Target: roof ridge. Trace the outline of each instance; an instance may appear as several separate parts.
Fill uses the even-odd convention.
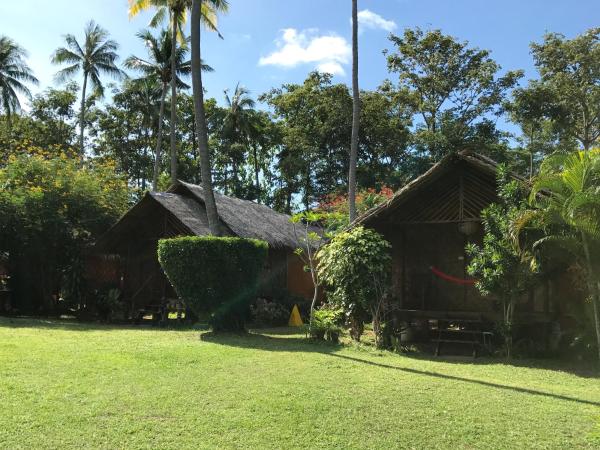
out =
[[[434,173],[450,163],[454,160],[460,160],[481,168],[485,168],[495,172],[500,165],[494,160],[480,153],[466,149],[461,151],[447,154],[443,158],[436,162],[426,171],[414,178],[394,192],[393,196],[384,202],[368,210],[356,219],[353,223],[349,225],[349,228],[363,223],[372,217],[378,215],[380,211],[387,209],[401,197],[405,195],[425,180],[425,181]],[[520,180],[527,181],[517,174],[511,171],[511,176]]]

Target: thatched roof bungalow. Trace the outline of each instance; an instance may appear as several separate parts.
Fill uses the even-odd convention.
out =
[[[118,281],[124,300],[130,305],[131,312],[148,305],[157,305],[176,297],[157,260],[157,244],[159,239],[178,236],[201,236],[209,233],[202,187],[180,181],[170,187],[167,192],[149,192],[120,219],[112,228],[99,239],[95,247],[96,254],[103,256],[95,261],[92,278],[107,279],[102,274],[115,272],[101,263],[111,254],[114,262],[116,254],[119,264]],[[307,297],[311,295],[312,285],[300,262],[293,252],[297,245],[294,229],[289,216],[279,213],[264,205],[215,193],[215,197],[222,231],[224,235],[265,240],[269,246],[268,262],[264,272],[263,295],[285,288],[292,294]]]
[[[468,263],[464,246],[469,242],[481,243],[483,238],[481,211],[497,199],[497,164],[489,158],[469,151],[445,157],[426,172],[397,191],[394,196],[384,203],[372,209],[357,219],[353,225],[359,224],[377,230],[392,244],[393,260],[393,298],[400,316],[408,320],[419,318],[423,320],[434,320],[440,318],[479,318],[492,320],[497,317],[499,312],[493,301],[480,295],[466,271]],[[572,285],[563,273],[546,279],[521,300],[517,309],[521,319],[529,323],[549,323],[559,317],[564,304],[560,299],[573,297]]]

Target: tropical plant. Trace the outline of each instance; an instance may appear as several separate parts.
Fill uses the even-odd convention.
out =
[[[146,189],[148,180],[152,181],[152,174],[153,160],[152,156],[153,140],[159,127],[159,117],[161,94],[161,87],[159,82],[154,79],[141,78],[126,81],[117,89],[113,90],[112,102],[103,108],[94,111],[95,124],[90,129],[90,136],[95,137],[95,144],[93,150],[95,156],[111,159],[118,163],[119,169],[127,173],[129,177],[131,185],[136,185],[143,193]]]
[[[512,357],[514,329],[514,312],[519,299],[533,286],[537,269],[530,253],[515,246],[511,236],[511,227],[526,207],[527,191],[522,181],[511,178],[506,166],[500,166],[497,174],[499,202],[491,205],[482,211],[482,219],[485,232],[482,245],[471,243],[465,247],[470,260],[466,271],[477,279],[475,285],[482,294],[500,302],[502,306],[502,320],[498,325],[498,331],[503,336],[507,359]]]
[[[342,194],[329,194],[317,205],[316,212],[323,213],[323,220],[326,224],[326,228],[331,232],[341,231],[349,226],[349,202],[346,195]],[[356,212],[359,216],[365,213],[370,209],[377,206],[393,197],[394,193],[391,188],[385,186],[378,190],[372,188],[359,190],[356,194]]]
[[[294,233],[297,246],[294,252],[304,264],[304,271],[311,273],[311,280],[313,284],[313,296],[310,307],[309,326],[311,326],[314,318],[315,307],[319,296],[319,290],[321,283],[317,267],[317,254],[319,250],[325,243],[328,235],[322,227],[322,223],[323,215],[313,211],[307,211],[292,216],[290,220],[293,225]]]
[[[530,196],[530,204],[534,208],[523,213],[515,224],[513,231],[513,238],[517,243],[526,230],[531,228],[543,230],[544,236],[533,242],[532,247],[544,249],[556,244],[571,253],[585,270],[585,276],[588,293],[592,305],[598,350],[598,356],[600,361],[600,278],[598,274],[600,266],[600,148],[587,151],[581,151],[565,155],[557,154],[547,158],[542,165],[539,176],[535,180]]]
[[[150,26],[155,27],[161,24],[168,18],[170,27],[171,38],[171,55],[177,55],[177,39],[185,46],[186,41],[184,37],[183,28],[187,20],[187,11],[192,8],[192,0],[129,0],[129,16],[134,17],[142,11],[152,8],[156,10],[150,22]],[[177,114],[177,85],[176,78],[171,78],[171,106],[170,129],[171,164],[171,180],[174,184],[177,180],[177,162],[178,158],[176,136]],[[226,10],[227,2],[223,0],[209,0],[201,6],[200,14],[202,23],[210,29],[216,30],[216,10]],[[171,60],[171,73],[177,73],[177,61],[174,56]]]
[[[81,96],[80,123],[80,146],[81,158],[85,157],[84,138],[86,103],[86,97],[88,78],[97,96],[103,97],[104,89],[100,76],[104,74],[119,79],[124,77],[124,73],[116,66],[118,45],[116,41],[109,39],[109,33],[92,20],[86,26],[84,32],[84,42],[82,47],[74,35],[68,34],[64,36],[66,47],[59,47],[52,56],[52,63],[60,65],[68,65],[56,74],[57,80],[61,82],[71,78],[80,71],[83,73],[83,82]]]
[[[2,166],[7,163],[11,156],[26,154],[43,154],[48,157],[66,154],[72,157],[77,155],[77,149],[72,146],[79,139],[76,132],[77,120],[77,115],[73,108],[77,100],[77,93],[79,89],[75,82],[62,89],[48,88],[34,96],[29,113],[9,116],[5,115],[0,115],[0,165]]]
[[[12,267],[27,268],[15,271],[12,278],[13,298],[16,308],[24,313],[45,312],[56,312],[57,300],[64,287],[76,285],[74,276],[82,274],[82,270],[72,273],[77,261],[83,260],[84,251],[124,213],[128,205],[128,187],[126,181],[116,170],[114,163],[94,160],[84,168],[80,167],[78,160],[63,154],[56,156],[51,153],[31,149],[17,156],[11,156],[6,165],[0,168],[0,248],[9,251]],[[78,302],[84,301],[80,296]]]
[[[225,90],[226,111],[223,121],[223,137],[226,143],[225,147],[232,165],[232,176],[234,185],[239,186],[239,176],[240,166],[244,163],[247,149],[249,148],[250,136],[254,134],[254,127],[256,115],[252,114],[255,103],[253,99],[249,96],[249,90],[242,86],[238,83],[231,97],[228,90]],[[234,195],[239,196],[240,192],[234,192]]]
[[[366,310],[372,317],[376,345],[380,348],[384,346],[383,325],[385,301],[388,292],[391,275],[391,265],[390,244],[379,234],[373,230],[357,226],[350,230],[337,234],[331,241],[319,251],[318,272],[320,278],[326,287],[329,302],[342,308],[351,324],[356,321],[355,327],[362,329],[362,316]],[[351,332],[352,337],[356,340],[360,340],[360,334]]]
[[[359,140],[360,112],[360,97],[358,75],[358,25],[357,6],[358,0],[352,0],[352,53],[353,57],[352,68],[352,86],[353,98],[352,121],[351,143],[349,163],[348,193],[349,211],[349,222],[352,223],[356,217],[356,176]]]
[[[172,77],[172,60],[171,56],[172,42],[171,31],[163,29],[157,38],[149,30],[143,30],[136,35],[142,40],[148,50],[149,61],[132,55],[126,59],[124,64],[126,68],[137,70],[143,73],[145,79],[158,80],[161,84],[161,93],[160,108],[155,148],[155,158],[152,189],[156,192],[161,158],[162,128],[164,120],[165,100]],[[175,61],[176,67],[176,77],[175,81],[178,87],[186,89],[190,87],[180,78],[191,74],[191,61],[186,60],[187,47],[181,46],[176,49]],[[203,65],[201,70],[208,71],[213,70],[209,65]]]
[[[39,81],[33,75],[32,71],[25,61],[27,56],[27,52],[11,39],[5,36],[0,36],[0,110],[10,118],[11,114],[20,111],[21,105],[17,94],[21,94],[30,99],[32,98],[31,93],[26,83],[37,85]]]
[[[336,343],[339,341],[339,336],[342,331],[342,327],[344,316],[344,311],[337,306],[330,304],[326,304],[314,312],[314,319],[309,329],[310,335],[312,338],[319,339],[326,339]]]

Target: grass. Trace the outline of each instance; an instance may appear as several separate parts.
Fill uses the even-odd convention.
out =
[[[261,448],[492,448],[600,448],[600,379],[591,373],[539,366],[540,362],[508,365],[500,361],[480,359],[412,357],[354,347],[338,347],[311,343],[287,330],[271,330],[244,336],[217,336],[197,331],[105,326],[40,320],[0,319],[0,448],[27,448]]]

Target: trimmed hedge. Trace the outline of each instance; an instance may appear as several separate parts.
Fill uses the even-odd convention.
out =
[[[197,314],[210,312],[210,324],[214,331],[243,331],[250,304],[255,300],[260,275],[266,259],[268,248],[266,241],[229,237],[198,237],[194,236],[159,240],[158,248],[158,259],[166,274],[180,298]]]

